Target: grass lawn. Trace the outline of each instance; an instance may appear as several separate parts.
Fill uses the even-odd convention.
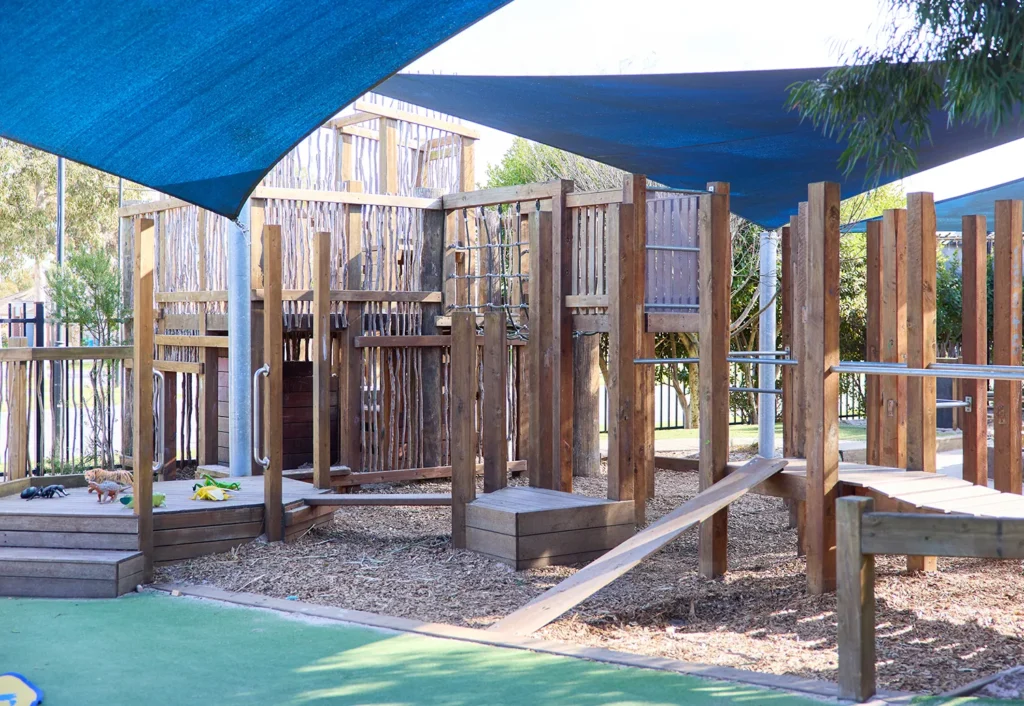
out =
[[[296,704],[496,706],[527,704],[590,706],[613,704],[620,706],[722,706],[758,704],[781,706],[812,706],[812,699],[730,683],[710,681],[673,673],[622,667],[569,658],[406,634],[397,634],[334,623],[314,623],[285,618],[282,614],[156,594],[133,594],[114,600],[81,600],[3,599],[0,604],[0,670],[22,673],[45,693],[45,706],[87,706],[211,704]]]

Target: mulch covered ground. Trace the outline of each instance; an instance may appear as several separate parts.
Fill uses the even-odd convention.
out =
[[[578,643],[763,672],[836,680],[835,595],[808,597],[805,591],[804,561],[795,552],[796,532],[788,528],[788,512],[780,499],[748,495],[730,506],[729,574],[722,580],[704,580],[696,575],[696,533],[692,531],[542,631],[542,636]],[[245,591],[423,620],[484,628],[575,571],[567,566],[519,572],[467,551],[450,549],[450,512],[445,508],[346,508],[336,513],[333,525],[313,530],[296,543],[285,545],[248,544],[230,553],[180,563],[159,571],[158,580],[213,584],[228,590]],[[912,576],[904,575],[902,559],[883,557],[877,563],[878,683],[885,688],[936,694],[1024,661],[1024,577],[1020,561],[939,560],[939,572]],[[655,520],[697,492],[696,474],[658,471],[655,498],[648,505],[648,520]],[[366,489],[373,492],[447,492],[447,482]],[[577,492],[593,495],[605,494],[605,478],[577,478]]]

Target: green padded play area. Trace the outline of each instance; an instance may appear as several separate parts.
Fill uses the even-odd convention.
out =
[[[22,673],[45,693],[44,706],[81,706],[215,704],[297,704],[494,706],[528,704],[588,706],[595,705],[637,706],[767,704],[790,706],[819,703],[811,699],[734,684],[645,669],[627,668],[570,658],[407,634],[398,634],[325,621],[314,622],[291,618],[278,613],[160,594],[137,594],[109,600],[8,599],[0,601],[0,672]]]

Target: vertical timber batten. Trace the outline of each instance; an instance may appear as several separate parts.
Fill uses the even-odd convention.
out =
[[[882,278],[881,307],[879,315],[882,344],[882,361],[889,363],[906,363],[907,342],[906,321],[906,259],[907,255],[906,232],[906,209],[890,209],[883,212],[881,257],[883,274]],[[906,377],[882,376],[880,384],[883,410],[881,428],[880,464],[884,466],[906,468],[907,381]]]
[[[339,448],[341,464],[348,467],[354,472],[361,470],[362,392],[362,353],[355,346],[355,339],[362,334],[363,325],[362,304],[350,301],[346,306],[346,326],[340,333],[338,342],[339,364]],[[344,208],[345,222],[347,262],[343,263],[346,273],[346,287],[351,290],[361,290],[363,285],[362,212],[358,205],[348,205]],[[353,181],[346,184],[347,191],[359,193],[363,190],[361,183]]]
[[[476,317],[472,311],[459,310],[452,313],[451,374],[451,455],[452,477],[452,544],[454,548],[467,548],[466,506],[475,499],[477,434],[475,426],[477,385],[476,334]]]
[[[838,595],[837,636],[839,665],[838,670],[840,697],[858,702],[867,701],[875,692],[875,604],[874,595],[875,573],[873,555],[864,555],[861,550],[862,521],[864,514],[872,512],[874,504],[872,498],[844,498],[837,506],[837,523],[839,527],[837,554],[839,576],[837,589]]]
[[[881,352],[883,347],[880,317],[883,280],[881,253],[882,249],[882,226],[880,221],[867,221],[866,229],[866,361],[881,362]],[[866,376],[865,408],[866,424],[866,462],[871,465],[881,465],[881,440],[884,411],[881,390],[881,378],[877,376]]]
[[[318,231],[314,234],[313,251],[313,330],[312,334],[313,352],[313,486],[319,489],[331,488],[330,469],[330,413],[331,361],[332,343],[331,339],[330,292],[331,287],[330,272],[330,254],[331,232]]]
[[[508,379],[508,352],[506,311],[502,309],[495,311],[484,313],[483,381],[483,427],[484,493],[493,492],[507,485],[507,463],[508,459],[506,394]]]
[[[820,182],[809,185],[806,260],[808,267],[806,346],[803,363],[807,399],[806,426],[807,461],[806,466],[805,535],[808,593],[818,595],[835,589],[835,498],[839,464],[838,431],[838,375],[831,368],[839,363],[839,305],[840,189],[837,183]]]
[[[532,388],[529,396],[530,436],[527,468],[531,486],[554,490],[557,477],[555,448],[558,428],[554,425],[557,393],[555,371],[558,363],[552,334],[553,288],[552,217],[549,211],[531,211],[529,218],[529,252],[530,256],[529,303],[528,378]]]
[[[555,391],[555,405],[552,409],[555,447],[553,451],[554,465],[551,489],[572,492],[573,411],[573,343],[572,310],[565,305],[565,298],[572,293],[572,264],[574,255],[572,230],[565,196],[574,190],[574,182],[565,179],[556,181],[556,188],[552,196],[551,223],[552,253],[555,270],[552,274],[551,315],[553,319],[552,326],[552,346],[555,359],[553,368]]]
[[[634,362],[637,357],[637,339],[634,334],[638,309],[634,302],[636,268],[631,266],[637,252],[632,204],[610,204],[607,209],[607,262],[609,337],[609,379],[607,383],[609,404],[608,437],[608,498],[614,500],[634,500],[635,465],[634,400],[638,367]],[[641,503],[634,501],[634,512]]]
[[[926,368],[936,361],[936,267],[937,247],[934,199],[932,193],[912,193],[907,195],[907,367]],[[907,380],[907,470],[936,473],[936,378],[912,377]],[[936,571],[936,558],[932,556],[907,556],[907,571]]]
[[[698,218],[700,298],[700,322],[699,345],[700,371],[699,437],[700,443],[699,474],[699,490],[706,490],[726,476],[729,446],[729,365],[727,361],[730,343],[732,254],[729,185],[722,182],[708,183],[709,194],[699,196]],[[700,524],[699,565],[701,575],[708,578],[721,576],[727,569],[728,511],[726,507]]]
[[[12,361],[7,364],[10,377],[8,394],[10,400],[8,409],[9,451],[7,475],[4,480],[14,480],[27,477],[29,460],[28,451],[29,437],[27,362]],[[10,337],[7,342],[9,348],[19,348],[28,346],[28,339],[24,337]]]
[[[645,498],[654,498],[654,366],[643,365],[637,371],[635,377],[633,434],[635,438],[634,461],[634,492],[638,523],[642,524],[645,519]],[[633,204],[633,232],[635,240],[635,264],[633,301],[637,311],[635,318],[636,351],[639,357],[651,358],[655,356],[655,335],[646,332],[645,321],[647,246],[647,177],[642,174],[631,174],[624,176],[623,203]]]
[[[421,352],[420,381],[423,403],[423,464],[427,467],[444,466],[443,413],[442,350],[438,348],[424,348]],[[442,210],[424,210],[421,215],[423,226],[423,236],[421,285],[425,291],[441,291],[444,287],[443,273],[445,226],[445,216]],[[432,304],[421,304],[423,335],[438,335],[437,318],[442,314],[442,303]],[[416,195],[439,198],[442,191],[434,189],[420,189]]]
[[[284,539],[284,511],[282,501],[283,444],[283,328],[281,226],[266,226],[262,227],[264,256],[264,359],[270,368],[265,384],[263,411],[263,438],[269,465],[263,472],[264,490],[264,518],[265,530],[268,541],[280,541]]]
[[[1022,200],[1000,200],[995,202],[995,240],[993,318],[993,364],[1021,366],[1022,253]],[[994,486],[997,491],[1020,494],[1022,489],[1021,466],[1021,381],[995,380],[994,385]]]
[[[785,349],[793,350],[793,314],[794,306],[792,290],[793,284],[791,226],[787,225],[780,228],[781,273],[781,287],[779,295],[782,303],[782,321],[781,334],[782,344]],[[793,388],[793,373],[792,366],[783,366],[781,372],[783,457],[793,459],[793,409],[796,404]]]
[[[152,499],[154,450],[153,379],[153,356],[154,330],[153,326],[154,250],[155,227],[152,219],[139,218],[135,221],[133,325],[134,329],[133,354],[133,461],[134,465],[133,484],[134,501],[133,511],[138,520],[138,547],[145,557],[143,583],[151,583],[153,576],[154,541]]]
[[[987,317],[987,225],[985,216],[972,215],[962,217],[962,360],[964,364],[983,365],[988,363]],[[969,412],[965,410],[963,418],[963,479],[982,486],[988,485],[988,400],[987,396],[988,380],[962,380],[964,399],[971,396],[972,404]]]

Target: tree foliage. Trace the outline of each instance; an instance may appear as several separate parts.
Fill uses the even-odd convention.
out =
[[[889,9],[882,48],[858,47],[842,58],[850,65],[832,69],[820,79],[796,83],[790,90],[788,104],[828,135],[848,141],[839,163],[848,174],[863,160],[871,178],[910,172],[916,168],[915,148],[930,139],[930,115],[938,109],[947,112],[950,123],[986,124],[994,130],[1006,121],[1019,118],[1018,107],[1024,99],[1024,13],[1019,0],[886,0]]]
[[[11,293],[25,287],[38,272],[33,273],[55,250],[56,239],[57,181],[57,157],[23,145],[0,138],[0,289]],[[116,248],[118,178],[66,160],[65,218],[66,248],[70,251],[79,247],[104,248],[112,253]]]
[[[577,191],[593,191],[620,188],[623,182],[623,171],[559,149],[516,137],[500,162],[487,168],[487,188],[543,182],[561,178],[574,180]]]

